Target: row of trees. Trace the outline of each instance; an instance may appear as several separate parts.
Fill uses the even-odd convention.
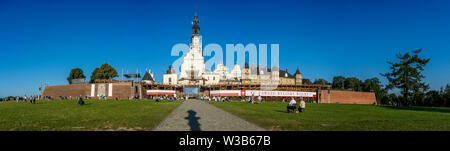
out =
[[[441,106],[450,107],[450,85],[447,84],[445,88],[441,88],[438,92],[438,90],[431,90],[426,93],[425,102],[420,102],[419,101],[420,105],[429,106]]]
[[[332,85],[332,89],[345,90],[357,91],[372,92],[382,90],[383,85],[382,87],[380,80],[377,78],[373,78],[367,79],[363,81],[355,77],[349,77],[347,78],[343,76],[335,76],[333,79],[332,83],[329,83],[327,80],[323,79],[317,79],[313,82],[312,82],[308,79],[303,79],[303,83],[306,84],[315,84],[328,85]]]
[[[305,84],[318,84],[325,85],[329,85],[329,82],[327,80],[323,79],[315,79],[314,82],[312,82],[308,79],[302,79],[302,83]]]
[[[111,79],[115,77],[118,77],[118,74],[116,70],[110,65],[106,63],[104,65],[103,63],[100,67],[96,68],[95,69],[92,73],[90,77],[90,82],[93,83],[94,83],[96,79]],[[78,68],[75,68],[71,70],[71,71],[68,78],[67,79],[70,85],[71,84],[72,84],[74,79],[84,79],[86,78],[83,73],[82,69]]]
[[[378,104],[388,104],[398,106],[409,106],[413,105],[418,106],[443,106],[450,107],[450,87],[448,84],[446,87],[439,90],[429,90],[429,85],[422,80],[426,77],[422,74],[426,65],[430,60],[430,58],[421,58],[419,55],[422,49],[418,49],[404,54],[399,54],[395,57],[399,60],[396,62],[388,62],[391,72],[380,74],[388,80],[388,85],[383,86],[378,78],[370,78],[363,81],[355,77],[348,77],[338,76],[334,77],[332,83],[330,83],[323,79],[316,79],[313,83],[308,79],[303,80],[303,84],[331,84],[333,89],[349,90],[354,91],[375,92]],[[398,92],[397,94],[391,92]]]

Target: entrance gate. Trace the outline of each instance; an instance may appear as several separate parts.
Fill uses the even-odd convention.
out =
[[[199,86],[191,85],[193,86],[185,86],[184,85],[183,90],[186,96],[188,96],[190,98],[198,98],[199,96]]]

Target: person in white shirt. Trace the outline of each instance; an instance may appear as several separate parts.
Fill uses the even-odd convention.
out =
[[[296,105],[296,102],[294,98],[293,97],[289,103],[290,106]]]
[[[292,98],[287,107],[287,111],[290,113],[291,112],[296,112],[294,111],[296,107],[296,100],[295,102],[294,98]]]

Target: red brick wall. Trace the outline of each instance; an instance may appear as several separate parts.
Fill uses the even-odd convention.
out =
[[[60,96],[65,96],[69,97],[71,96],[74,98],[80,96],[91,96],[91,84],[73,84],[71,85],[46,86],[44,89],[43,96],[52,96],[53,98],[57,98]],[[119,97],[122,99],[126,99],[131,96],[133,96],[132,94],[132,90],[131,83],[113,83],[112,93],[112,97],[107,97],[111,99],[112,98]],[[104,83],[105,87],[105,95],[108,96],[109,88],[109,83]],[[98,92],[98,88],[100,84],[95,84],[95,96],[93,97],[97,97]]]
[[[114,83],[113,86],[113,97],[120,97],[122,99],[126,99],[130,96],[132,96],[132,88],[130,83]]]
[[[65,96],[70,97],[71,95],[74,99],[75,98],[81,95],[82,96],[90,96],[91,85],[89,84],[71,84],[73,85],[68,85],[50,86],[46,86],[44,89],[43,96],[52,96],[53,98],[57,98],[60,96]]]
[[[372,92],[361,92],[347,91],[343,91],[331,90],[330,93],[330,103],[334,103],[338,102],[340,104],[372,104],[375,102],[376,102],[375,94]],[[321,90],[321,97],[320,102],[324,103],[328,103],[328,90]]]

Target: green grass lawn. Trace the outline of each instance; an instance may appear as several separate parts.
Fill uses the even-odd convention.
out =
[[[319,104],[307,103],[305,112],[296,114],[286,112],[286,107],[287,103],[275,102],[268,102],[261,104],[251,104],[243,102],[210,102],[210,103],[235,115],[256,124],[269,130],[298,130],[302,131],[317,130],[374,130],[378,131],[415,130],[442,130],[446,131],[450,130],[450,108],[414,107],[410,107],[398,108],[387,106],[359,105],[351,104]]]
[[[134,101],[126,100],[117,101],[109,100],[85,100],[86,104],[82,106],[78,105],[75,100],[54,100],[50,101],[37,101],[36,104],[24,103],[18,103],[14,101],[6,102],[0,102],[0,130],[4,131],[13,130],[36,130],[40,131],[69,130],[83,131],[88,130],[150,130],[154,127],[174,109],[181,103],[180,101],[170,102],[166,101],[158,102],[147,100]]]

